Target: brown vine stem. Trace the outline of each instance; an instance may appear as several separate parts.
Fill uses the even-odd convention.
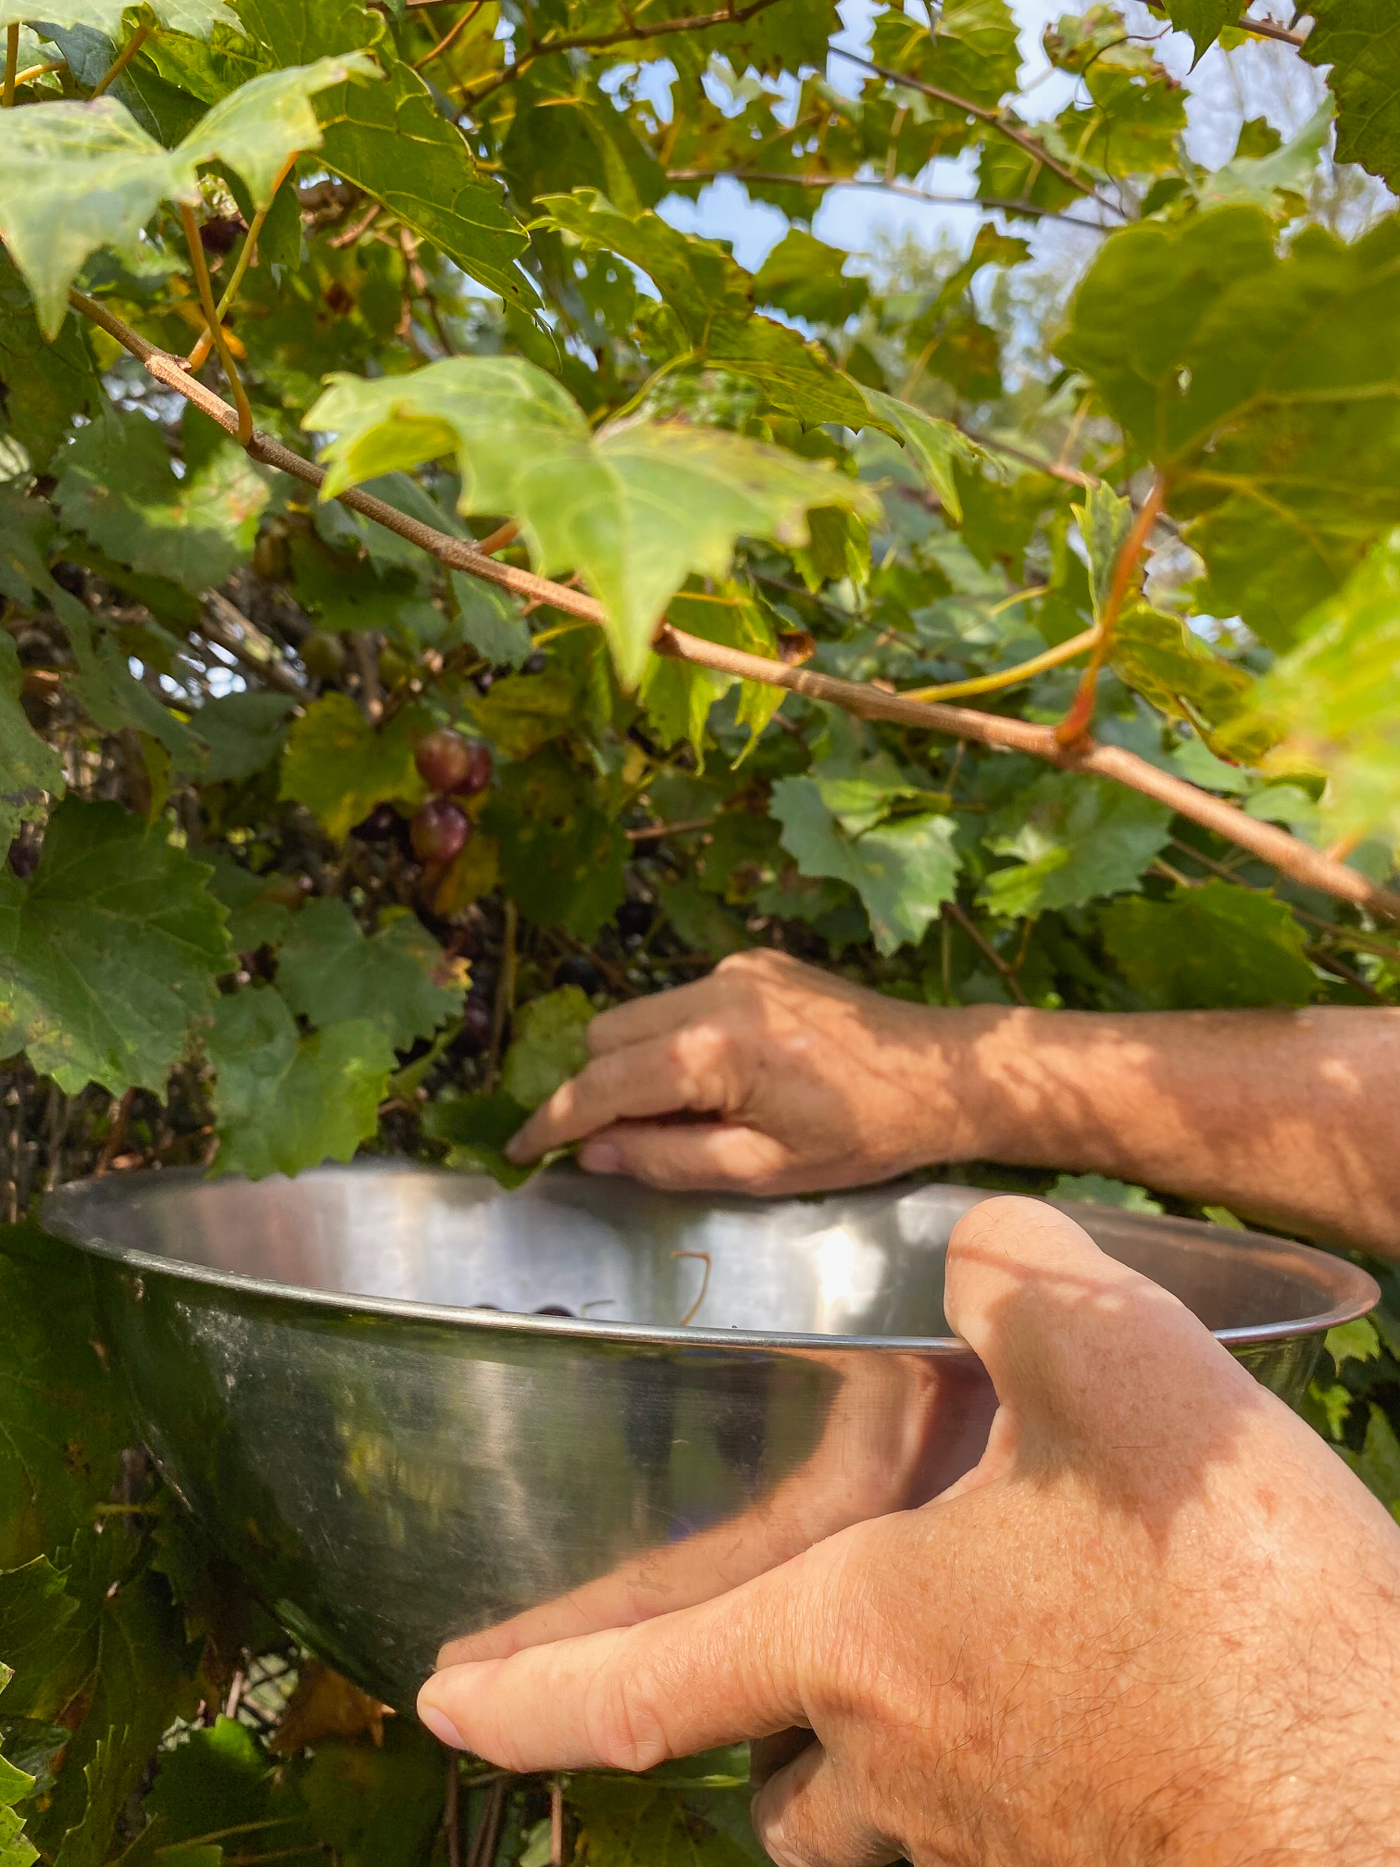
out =
[[[1055,729],[1057,740],[1071,746],[1086,735],[1093,718],[1098,679],[1140,559],[1162,510],[1166,489],[1164,477],[1159,472],[1138,513],[1118,555],[1096,635],[1093,652],[1068,713]]]
[[[656,651],[728,674],[791,691],[851,713],[1029,755],[1060,769],[1100,776],[1144,794],[1252,854],[1292,880],[1392,920],[1400,921],[1400,895],[1331,859],[1307,843],[1123,749],[1084,738],[1071,747],[1059,742],[1053,727],[942,703],[931,703],[713,643],[664,623],[655,641]],[[355,487],[337,495],[342,503],[419,546],[446,565],[587,622],[604,624],[604,606],[584,593],[486,556],[474,545],[434,529]],[[70,289],[69,302],[137,358],[154,379],[177,391],[230,433],[238,433],[238,411],[186,373],[181,359],[156,347],[93,298]],[[250,456],[319,489],[327,471],[258,430],[245,445]]]
[[[1307,35],[1269,20],[1256,20],[1246,15],[1238,21],[1239,28],[1248,33],[1267,38],[1301,48],[1306,42]]]
[[[234,396],[236,411],[235,434],[241,445],[247,447],[254,433],[251,407],[223,331],[193,210],[188,203],[180,203],[180,214],[197,289],[208,332]]]
[[[890,83],[917,91],[983,122],[1012,142],[1067,185],[1121,219],[1127,218],[1123,210],[1052,155],[1038,139],[994,110],[952,93],[915,76],[880,65],[858,54],[833,46],[833,55],[858,66]]]
[[[571,50],[601,50],[617,45],[688,32],[696,32],[720,26],[740,24],[775,4],[778,0],[751,0],[747,6],[725,8],[708,14],[662,20],[642,25],[630,23],[622,28],[606,32],[566,35],[532,43],[522,55],[483,85],[464,91],[460,100],[463,109],[469,109],[518,76],[541,57]]]
[[[3,86],[0,102],[6,108],[14,106],[17,79],[20,32],[20,25],[17,21],[8,25]]]
[[[274,182],[267,201],[256,212],[250,225],[232,274],[216,308],[216,321],[221,325],[233,303],[248,268],[255,254],[259,237],[268,214],[280,188],[295,164],[297,157],[295,153],[288,157]],[[207,330],[196,342],[187,359],[187,368],[198,370],[207,359],[212,341],[211,331]]]
[[[152,24],[139,25],[90,94],[89,101],[103,95],[134,57],[155,29]]]
[[[412,64],[413,71],[420,71],[444,53],[482,8],[485,0],[471,0],[456,21],[428,52]]]
[[[1058,218],[1093,231],[1107,231],[1099,222],[1074,220],[1065,210],[1040,206],[1020,198],[992,197],[924,190],[897,177],[875,177],[791,174],[780,172],[737,168],[727,169],[678,168],[665,171],[668,181],[695,183],[726,179],[763,186],[789,186],[802,189],[858,188],[887,193],[927,204],[957,206],[986,211],[999,210],[1035,218]]]

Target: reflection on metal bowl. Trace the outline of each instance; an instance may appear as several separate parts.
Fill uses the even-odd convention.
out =
[[[284,1623],[338,1669],[392,1704],[407,1707],[445,1639],[495,1628],[497,1646],[613,1624],[713,1596],[855,1520],[926,1501],[977,1462],[995,1403],[979,1361],[947,1334],[942,1308],[944,1246],[958,1217],[986,1194],[955,1186],[906,1187],[773,1202],[674,1196],[561,1170],[507,1195],[486,1179],[382,1162],[253,1183],[165,1171],[70,1185],[47,1200],[45,1224],[91,1253],[102,1311],[153,1453],[173,1486]],[[1303,1246],[1182,1221],[1084,1207],[1074,1212],[1103,1248],[1173,1291],[1271,1388],[1296,1404],[1329,1326],[1366,1311],[1379,1294],[1363,1271]]]

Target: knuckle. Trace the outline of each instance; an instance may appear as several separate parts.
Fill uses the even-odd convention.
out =
[[[585,1709],[585,1722],[590,1748],[602,1766],[641,1774],[667,1759],[670,1753],[663,1721],[650,1700],[644,1679],[634,1672],[626,1677],[606,1677],[598,1681]]]

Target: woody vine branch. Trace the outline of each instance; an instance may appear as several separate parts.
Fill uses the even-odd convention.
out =
[[[1242,848],[1292,880],[1384,918],[1400,921],[1400,896],[1289,833],[1124,750],[1083,736],[1065,745],[1054,728],[991,713],[912,698],[870,684],[838,678],[717,644],[663,622],[654,641],[656,652],[717,671],[795,692],[865,719],[880,720],[1030,755],[1058,768],[1103,777],[1137,791]],[[603,605],[582,591],[498,561],[480,547],[425,525],[359,488],[336,495],[342,503],[425,550],[444,565],[601,627],[607,619]],[[155,346],[93,298],[71,289],[69,303],[126,348],[155,380],[174,390],[237,438],[240,412],[191,376],[184,360]],[[244,443],[249,456],[320,490],[326,470],[256,428]]]

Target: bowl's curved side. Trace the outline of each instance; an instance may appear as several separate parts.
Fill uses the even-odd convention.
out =
[[[846,1524],[928,1499],[972,1466],[984,1447],[995,1397],[973,1356],[621,1345],[308,1307],[269,1293],[244,1293],[94,1258],[101,1309],[156,1462],[214,1542],[239,1564],[276,1617],[341,1671],[391,1704],[408,1707],[443,1641],[514,1622],[508,1642],[630,1620],[703,1599],[770,1567]]]

